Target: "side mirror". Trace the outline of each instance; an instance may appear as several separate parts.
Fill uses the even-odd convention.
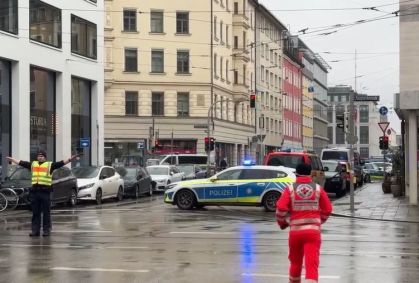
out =
[[[210,179],[211,182],[216,182],[218,180],[217,176],[212,176]]]
[[[172,176],[175,174],[172,172],[170,172],[169,175]]]
[[[323,168],[325,172],[329,171],[329,168],[325,166],[324,168],[323,166]]]

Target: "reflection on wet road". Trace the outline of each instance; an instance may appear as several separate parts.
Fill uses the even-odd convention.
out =
[[[0,251],[0,282],[238,282],[245,283],[268,282],[287,282],[288,261],[287,256],[287,232],[278,230],[273,214],[264,212],[261,208],[245,207],[209,207],[201,210],[181,211],[174,207],[163,204],[161,195],[134,201],[126,201],[121,204],[108,203],[100,207],[92,205],[83,205],[75,209],[59,208],[53,210],[53,232],[50,238],[29,238],[30,213],[22,211],[0,217],[1,232]],[[419,243],[418,236],[419,224],[372,221],[332,217],[323,228],[322,251],[320,266],[320,282],[416,282],[419,277]]]

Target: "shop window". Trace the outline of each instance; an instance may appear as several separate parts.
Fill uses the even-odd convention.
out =
[[[72,119],[71,125],[72,137],[71,139],[72,143],[72,151],[73,153],[77,152],[82,154],[78,160],[73,161],[73,166],[86,166],[91,165],[91,149],[92,145],[91,132],[91,125],[92,121],[91,110],[91,82],[80,78],[72,77],[72,84],[71,92],[72,110],[71,115]],[[86,139],[90,140],[90,147],[81,147],[81,139],[86,140]]]
[[[56,117],[55,106],[55,73],[34,67],[30,67],[30,94],[33,98],[33,103],[30,108],[30,156],[31,160],[35,160],[37,151],[41,149],[46,151],[49,160],[55,160]]]
[[[57,8],[42,2],[38,0],[31,0],[29,4],[30,8],[29,12],[30,30],[29,28],[30,39],[36,41],[53,46],[58,48],[62,48],[62,35],[61,10]]]

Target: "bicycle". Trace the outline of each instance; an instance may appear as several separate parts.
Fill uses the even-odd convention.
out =
[[[0,194],[0,212],[4,211],[7,208],[8,202],[7,198],[1,193]]]
[[[16,192],[12,189],[8,188],[2,188],[1,190],[0,188],[0,193],[6,200],[6,206],[3,208],[0,207],[0,211],[4,210],[7,208],[11,209],[15,209],[19,203],[19,197]]]

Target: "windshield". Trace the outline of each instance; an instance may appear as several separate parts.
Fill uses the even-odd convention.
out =
[[[302,156],[294,155],[274,155],[268,160],[267,165],[272,166],[283,166],[293,168],[295,169],[296,168],[298,164],[303,163],[303,158]]]
[[[147,171],[148,171],[150,175],[169,175],[169,169],[166,167],[147,167]]]
[[[331,172],[338,172],[339,170],[339,165],[337,161],[323,161],[322,164],[323,162],[323,167],[328,167],[328,171]]]
[[[348,155],[346,151],[324,151],[322,155],[322,160],[341,160],[348,161]]]
[[[97,176],[99,172],[99,168],[95,167],[76,167],[78,168],[73,168],[72,171],[76,178],[92,178],[97,177]]]
[[[137,177],[137,173],[139,171],[135,168],[126,168],[122,167],[120,168],[116,168],[117,173],[125,180],[136,180]]]
[[[10,171],[10,175],[8,176],[10,180],[31,180],[31,174],[30,170],[27,169],[22,167],[16,167],[14,170]]]
[[[181,165],[177,166],[180,171],[180,172],[184,172],[187,175],[195,173],[194,170],[194,166],[192,165]]]

